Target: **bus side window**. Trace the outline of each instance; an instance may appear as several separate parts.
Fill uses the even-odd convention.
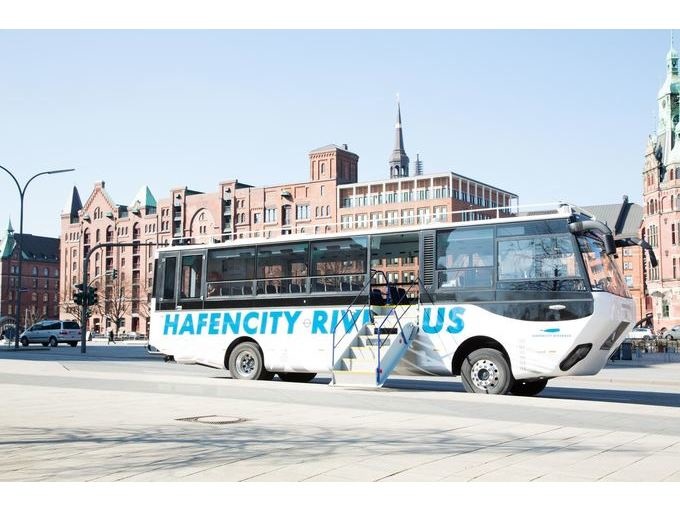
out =
[[[187,255],[182,257],[180,299],[197,299],[201,297],[202,274],[203,268],[203,255]]]
[[[177,258],[174,256],[165,258],[162,262],[162,267],[164,267],[162,295],[162,299],[171,301],[175,299],[175,282],[176,264]]]

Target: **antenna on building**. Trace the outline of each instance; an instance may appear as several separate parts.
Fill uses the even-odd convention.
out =
[[[419,157],[419,153],[417,153],[417,156],[415,164],[416,168],[415,169],[415,174],[418,176],[423,175],[423,162]]]

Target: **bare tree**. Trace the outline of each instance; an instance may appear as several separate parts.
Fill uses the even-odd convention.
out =
[[[45,319],[46,315],[39,311],[35,305],[31,307],[27,307],[25,311],[25,318],[24,323],[26,328],[27,328]]]
[[[120,278],[106,280],[106,289],[102,301],[101,296],[97,307],[100,314],[109,320],[115,329],[116,336],[118,336],[120,327],[122,321],[129,313],[131,308],[132,300],[130,288],[132,283],[126,279],[121,272]]]
[[[61,312],[68,315],[81,325],[85,322],[82,319],[82,306],[75,303],[73,297],[74,290],[68,286],[67,288],[62,290],[60,296],[59,305]]]

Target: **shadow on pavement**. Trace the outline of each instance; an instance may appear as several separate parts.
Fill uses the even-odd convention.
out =
[[[680,407],[680,394],[676,392],[642,391],[561,387],[559,386],[551,387],[549,383],[546,389],[536,397],[509,397],[513,398],[533,398],[592,401],[671,407]],[[443,391],[464,392],[462,383],[454,381],[439,381],[396,379],[387,382],[385,388],[416,391]]]
[[[33,347],[14,349],[0,350],[0,359],[11,360],[52,361],[113,361],[117,360],[124,361],[163,361],[162,356],[148,354],[145,346],[137,345],[87,345],[85,354],[81,353],[80,343],[77,347],[62,346],[47,348],[37,348]]]

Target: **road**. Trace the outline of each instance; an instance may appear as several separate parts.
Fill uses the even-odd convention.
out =
[[[465,394],[458,378],[397,378],[380,391],[332,388],[323,373],[310,384],[232,380],[227,373],[203,367],[179,365],[148,357],[141,346],[91,345],[86,356],[69,347],[15,352],[0,352],[0,422],[0,481],[470,481],[680,481],[680,358],[647,360],[609,365],[596,377],[553,380],[538,398]]]

